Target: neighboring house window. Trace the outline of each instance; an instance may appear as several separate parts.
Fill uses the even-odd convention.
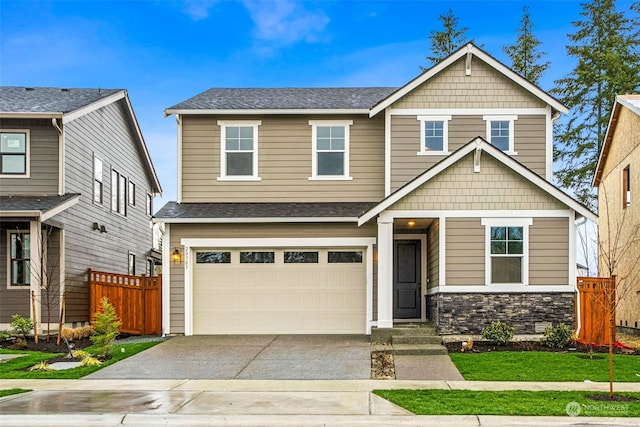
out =
[[[631,179],[630,166],[628,166],[623,169],[622,184],[623,196],[622,194],[623,200],[623,210],[631,205]]]
[[[448,123],[451,119],[451,116],[419,116],[416,118],[420,121],[421,127],[421,142],[420,151],[416,154],[421,155],[438,155],[449,154],[448,149]]]
[[[128,254],[128,274],[131,275],[135,275],[136,273],[136,268],[135,270],[136,264],[136,259],[135,254],[134,254],[130,252]]]
[[[153,258],[147,258],[147,277],[148,275],[150,277],[155,276],[155,262]]]
[[[153,214],[153,197],[151,194],[147,193],[146,204],[146,209],[147,215],[152,216]]]
[[[103,203],[103,164],[101,159],[94,157],[94,203],[101,204]]]
[[[217,179],[222,180],[260,180],[258,173],[258,126],[261,125],[261,121],[218,121],[218,125],[221,126],[221,176]]]
[[[28,177],[29,173],[29,130],[5,130],[0,133],[0,154],[1,158],[0,165],[0,175],[6,175]]]
[[[9,264],[10,286],[26,286],[30,284],[30,236],[29,232],[23,231],[11,231],[9,234],[10,249],[9,254]]]
[[[532,219],[483,219],[482,223],[486,228],[486,284],[527,284],[528,280],[528,228],[532,223]]]
[[[129,180],[128,185],[128,204],[132,206],[135,206],[135,197],[136,193],[135,188],[136,188],[134,183]]]
[[[486,122],[486,131],[487,139],[490,143],[506,153],[513,155],[516,155],[514,139],[514,124],[517,119],[517,115],[511,115],[507,116],[484,116],[483,118]]]
[[[126,202],[127,182],[126,177],[122,176],[118,171],[112,170],[111,189],[111,210],[118,213],[122,215],[126,215]]]
[[[312,127],[312,176],[308,179],[315,180],[351,180],[349,173],[349,128],[353,123],[353,121],[320,121],[312,120],[308,122]]]

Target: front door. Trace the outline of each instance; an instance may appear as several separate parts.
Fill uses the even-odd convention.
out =
[[[395,240],[394,245],[394,319],[421,319],[421,241],[417,240]]]

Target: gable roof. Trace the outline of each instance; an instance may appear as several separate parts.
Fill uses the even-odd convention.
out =
[[[173,106],[165,110],[165,115],[178,114],[202,114],[211,113],[222,114],[226,113],[241,114],[284,114],[308,113],[314,111],[326,113],[355,113],[368,114],[371,107],[397,89],[392,87],[362,87],[360,88],[212,88],[187,100]]]
[[[610,150],[613,137],[618,121],[621,107],[625,107],[640,117],[640,94],[631,94],[629,95],[621,95],[617,96],[611,114],[604,140],[602,148],[600,153],[592,184],[595,188],[600,184],[605,164]]]
[[[556,111],[566,114],[568,111],[567,107],[547,93],[521,76],[511,69],[473,44],[469,43],[418,76],[394,92],[371,108],[370,115],[372,117],[376,115],[400,99],[419,86],[426,82],[449,66],[466,56],[470,64],[471,56],[475,56],[520,86],[524,89],[543,101],[550,106]]]
[[[581,215],[597,223],[597,217],[583,205],[522,164],[492,145],[481,137],[477,137],[466,144],[388,196],[358,219],[358,225],[362,225],[392,206],[406,196],[469,154],[477,150],[482,151],[512,170],[519,175]]]
[[[134,111],[126,90],[122,89],[104,89],[68,88],[0,86],[0,118],[44,118],[61,119],[62,123],[67,123],[92,112],[122,99],[125,100],[126,109],[140,149],[143,155],[145,168],[150,175],[153,187],[152,192],[161,193],[162,189]]]

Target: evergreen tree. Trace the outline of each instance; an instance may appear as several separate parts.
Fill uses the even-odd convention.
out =
[[[638,30],[633,26],[637,18],[630,19],[615,9],[615,0],[594,0],[582,4],[583,10],[580,14],[584,19],[572,23],[578,31],[568,36],[572,45],[567,46],[567,54],[576,59],[578,63],[568,76],[556,81],[556,88],[552,91],[571,111],[568,118],[554,128],[556,146],[554,152],[554,159],[561,165],[556,172],[556,178],[562,186],[572,191],[579,200],[590,208],[595,208],[596,196],[591,184],[613,103],[617,94],[637,92],[640,88],[640,41]],[[637,3],[634,7],[636,14],[638,9]]]
[[[533,33],[534,24],[531,20],[528,5],[523,8],[523,15],[520,21],[521,27],[517,30],[518,36],[515,44],[502,47],[503,51],[508,55],[512,62],[512,69],[534,84],[539,85],[539,80],[550,64],[550,62],[539,63],[542,57],[546,55],[546,52],[540,52],[538,49],[542,42],[535,37]]]
[[[466,42],[465,34],[469,27],[458,28],[459,18],[455,16],[453,10],[449,9],[447,13],[438,17],[442,21],[444,29],[441,31],[432,30],[429,37],[431,45],[430,49],[433,56],[427,56],[426,59],[435,64],[448,56],[463,46]],[[424,72],[427,68],[420,67]]]

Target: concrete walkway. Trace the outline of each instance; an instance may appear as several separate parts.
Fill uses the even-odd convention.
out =
[[[608,383],[591,383],[507,382],[362,380],[328,381],[180,380],[82,380],[2,380],[2,387],[33,389],[30,393],[0,398],[0,425],[31,426],[40,425],[96,425],[105,426],[128,425],[294,426],[304,425],[323,426],[414,426],[437,425],[486,426],[521,426],[546,425],[550,426],[591,425],[638,426],[640,422],[637,418],[559,417],[440,416],[416,416],[372,394],[373,389],[457,389],[480,390],[579,390],[608,391]],[[619,383],[614,390],[640,392],[640,383]]]

